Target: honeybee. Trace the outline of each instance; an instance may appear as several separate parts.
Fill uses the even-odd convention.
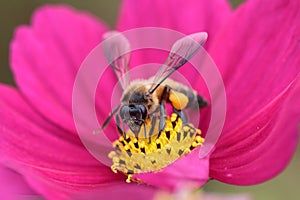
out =
[[[117,32],[109,32],[104,36],[105,42],[102,46],[106,57],[117,77],[123,90],[120,104],[112,111],[104,122],[100,130],[105,128],[114,115],[120,135],[125,135],[124,128],[120,124],[124,122],[137,137],[141,130],[146,124],[150,124],[152,128],[148,132],[144,130],[144,137],[151,137],[154,133],[159,134],[164,128],[166,120],[166,103],[170,103],[174,112],[179,116],[184,124],[187,120],[183,110],[188,108],[193,109],[200,109],[208,105],[207,101],[194,90],[184,85],[169,78],[172,74],[186,63],[195,54],[196,54],[207,39],[207,34],[203,32],[193,34],[182,38],[175,42],[165,62],[160,68],[154,77],[147,80],[138,80],[130,83],[128,74],[129,54],[119,55],[120,52],[125,52],[130,49],[128,40],[121,34]],[[158,130],[154,130],[154,127],[158,127]],[[156,124],[158,120],[158,125]]]

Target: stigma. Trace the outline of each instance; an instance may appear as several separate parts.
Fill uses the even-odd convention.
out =
[[[152,172],[156,172],[161,170],[203,144],[204,139],[201,135],[201,131],[193,126],[192,124],[188,123],[183,124],[181,118],[176,114],[174,113],[167,117],[164,129],[159,134],[155,134],[149,137],[151,138],[138,137],[129,130],[124,136],[120,136],[119,139],[113,142],[114,150],[110,152],[108,156],[112,161],[111,170],[116,173],[119,171],[128,176],[126,182],[131,182],[133,174]],[[148,129],[151,125],[146,125]]]

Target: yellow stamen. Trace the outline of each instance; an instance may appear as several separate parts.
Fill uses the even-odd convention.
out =
[[[201,132],[198,128],[194,128],[192,124],[183,124],[180,118],[177,114],[173,113],[171,117],[167,117],[164,129],[160,134],[154,134],[150,136],[150,140],[141,136],[145,134],[143,129],[139,134],[140,137],[136,137],[130,130],[126,133],[125,139],[122,135],[121,137],[113,143],[115,150],[111,151],[108,156],[113,162],[111,168],[113,172],[120,171],[129,176],[125,182],[130,182],[132,179],[132,174],[158,171],[164,168],[178,159],[189,153],[197,147],[202,145],[204,139],[200,136]],[[146,130],[150,130],[151,124],[146,125]],[[158,119],[156,124],[159,124]]]
[[[131,178],[132,176],[133,175],[129,174],[126,180],[127,183],[130,183],[131,182]]]

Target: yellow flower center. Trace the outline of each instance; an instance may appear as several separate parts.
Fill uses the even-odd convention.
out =
[[[172,115],[167,117],[164,129],[159,135],[153,135],[149,138],[137,137],[130,131],[127,132],[125,138],[122,136],[117,140],[113,142],[115,150],[110,152],[108,156],[112,159],[113,163],[111,167],[113,172],[121,171],[128,176],[126,182],[130,182],[132,174],[151,172],[159,171],[185,155],[203,143],[204,139],[200,136],[201,132],[198,128],[194,128],[192,124],[183,124],[181,118],[177,114],[173,113]],[[151,129],[150,124],[146,125],[146,129]],[[139,135],[145,133],[142,129]]]

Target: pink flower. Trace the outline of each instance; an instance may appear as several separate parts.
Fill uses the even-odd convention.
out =
[[[209,157],[199,160],[196,153],[188,155],[161,172],[143,175],[140,179],[154,187],[144,185],[126,184],[122,174],[114,174],[109,167],[102,164],[89,154],[78,137],[72,115],[72,90],[76,74],[83,60],[100,41],[102,36],[108,29],[102,22],[87,13],[80,12],[66,6],[46,6],[37,10],[32,18],[31,25],[18,27],[11,45],[11,65],[18,88],[0,84],[0,126],[1,182],[5,191],[16,194],[33,194],[38,193],[49,199],[58,199],[75,198],[79,192],[96,191],[100,197],[120,198],[124,196],[139,199],[140,195],[144,197],[152,198],[156,188],[175,189],[177,184],[192,180],[201,186],[211,178],[227,183],[239,185],[255,184],[268,180],[282,171],[293,155],[298,139],[297,127],[300,117],[300,65],[299,52],[300,26],[298,22],[300,15],[300,1],[285,2],[277,0],[269,4],[264,4],[257,0],[248,1],[233,12],[227,3],[220,0],[211,1],[210,4],[197,1],[160,1],[156,0],[134,1],[123,1],[117,29],[121,31],[142,26],[154,26],[170,28],[187,34],[206,30],[210,36],[206,48],[220,69],[225,84],[227,97],[227,115],[224,130],[214,150]],[[132,61],[132,66],[141,61],[147,64],[147,58],[135,56]],[[109,84],[104,96],[110,96],[111,92]],[[13,179],[13,184],[6,184]]]

